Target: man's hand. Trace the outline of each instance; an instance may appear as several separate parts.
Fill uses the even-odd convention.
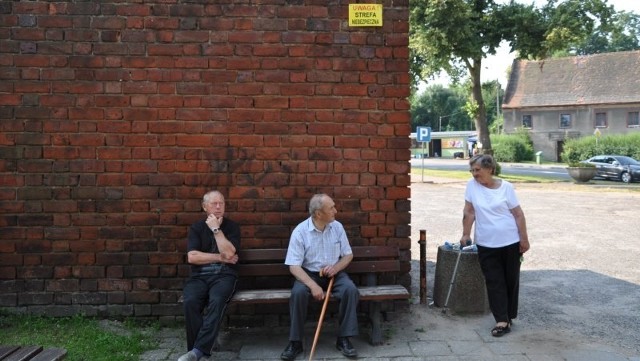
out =
[[[317,284],[316,284],[309,288],[314,299],[320,301],[324,299],[324,292],[322,288]]]
[[[218,218],[215,217],[215,215],[211,214],[207,216],[206,223],[207,224],[209,228],[213,230],[213,229],[220,228],[221,223],[223,218],[222,217]]]
[[[334,266],[332,265],[329,266],[324,266],[322,269],[321,268],[319,273],[321,277],[325,277],[330,278],[334,277],[338,272]]]
[[[232,264],[236,264],[238,260],[238,255],[236,254],[230,257],[226,257],[224,254],[220,254],[220,262],[223,263]]]

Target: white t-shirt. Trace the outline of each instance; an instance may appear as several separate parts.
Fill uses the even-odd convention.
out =
[[[510,210],[520,205],[517,198],[512,184],[502,179],[500,186],[495,189],[488,188],[478,183],[475,179],[471,179],[467,184],[465,192],[465,200],[473,204],[475,212],[475,226],[474,237],[475,243],[481,246],[492,248],[499,248],[519,242],[519,237],[518,228],[515,219]]]

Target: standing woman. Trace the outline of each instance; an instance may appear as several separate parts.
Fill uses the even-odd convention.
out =
[[[460,240],[461,245],[466,245],[471,239],[471,227],[475,224],[474,238],[478,249],[479,260],[485,279],[490,308],[496,322],[491,334],[496,338],[510,332],[512,319],[517,318],[521,257],[530,247],[527,233],[525,217],[511,183],[495,177],[496,162],[491,155],[481,154],[472,157],[469,162],[473,179],[468,181],[465,192],[465,204],[463,212],[463,234]]]

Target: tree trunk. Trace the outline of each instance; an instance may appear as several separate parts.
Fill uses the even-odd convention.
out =
[[[477,132],[478,144],[480,151],[484,154],[493,154],[487,122],[487,117],[485,103],[482,96],[482,91],[480,75],[481,64],[481,60],[474,61],[474,66],[470,67],[470,72],[472,84],[472,99],[477,105],[477,110],[474,115],[474,119]]]

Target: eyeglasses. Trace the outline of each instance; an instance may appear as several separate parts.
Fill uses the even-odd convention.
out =
[[[472,168],[470,169],[469,170],[470,173],[475,173],[479,172],[484,168]]]
[[[208,204],[214,206],[224,206],[224,202],[220,202],[212,201],[213,202],[209,202]]]

